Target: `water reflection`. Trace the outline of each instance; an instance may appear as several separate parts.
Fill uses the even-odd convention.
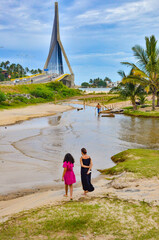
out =
[[[122,123],[121,121],[121,126],[119,132],[119,138],[124,141],[138,144],[142,144],[145,148],[149,148],[158,149],[159,147],[159,120],[154,118],[150,119],[144,118],[128,117],[124,117]]]

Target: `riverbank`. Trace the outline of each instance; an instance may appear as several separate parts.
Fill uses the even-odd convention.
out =
[[[124,110],[124,114],[128,116],[140,117],[149,118],[159,118],[159,106],[158,108],[157,106],[155,111],[152,111],[152,107],[148,107],[150,106],[143,108],[138,108],[140,109],[133,111],[135,110],[130,109],[132,110]]]
[[[73,109],[73,107],[67,105],[55,104],[51,103],[46,103],[29,106],[21,108],[17,108],[5,110],[0,111],[0,126],[6,126],[12,124],[14,124],[18,122],[23,121],[34,118],[38,118],[41,117],[54,115],[58,113],[59,113]]]
[[[119,175],[107,176],[103,175],[98,178],[98,181],[94,181],[95,192],[89,193],[87,197],[83,197],[81,187],[77,185],[74,189],[74,201],[70,202],[67,198],[63,197],[64,189],[56,191],[50,191],[38,193],[7,201],[0,201],[0,220],[6,222],[0,225],[1,232],[0,237],[5,240],[9,237],[17,239],[23,238],[28,239],[84,239],[108,239],[112,240],[119,239],[148,239],[157,239],[158,235],[158,229],[159,219],[158,215],[159,207],[159,200],[158,193],[159,179],[156,173],[149,178],[139,176],[134,169],[126,172],[123,167],[123,163],[127,164],[129,162],[133,167],[134,162],[140,165],[140,172],[154,170],[155,164],[152,160],[158,160],[159,151],[147,150],[141,150],[138,152],[134,149],[117,154],[113,157],[114,161],[119,163],[116,165],[122,169]],[[149,169],[141,164],[143,155],[148,157],[147,158],[150,163]],[[8,220],[11,215],[18,213]]]

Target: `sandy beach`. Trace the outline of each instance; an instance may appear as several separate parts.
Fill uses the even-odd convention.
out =
[[[84,198],[90,200],[96,197],[101,198],[106,196],[110,198],[114,198],[123,199],[131,202],[144,201],[150,204],[155,205],[159,205],[159,181],[157,178],[149,179],[138,179],[134,178],[133,174],[127,173],[123,173],[123,174],[116,176],[109,180],[104,175],[100,175],[98,178],[93,180],[93,183],[95,187],[95,191],[89,194],[85,197],[83,197],[82,192],[82,188],[80,183],[75,185],[74,189],[73,200],[78,201]],[[11,216],[20,212],[49,205],[60,205],[64,203],[69,201],[69,196],[68,198],[64,197],[64,185],[61,189],[57,190],[49,190],[32,194],[25,196],[17,198],[4,201],[0,201],[0,222],[4,222]]]
[[[23,121],[34,118],[48,116],[54,115],[58,113],[73,109],[71,106],[57,104],[49,103],[45,103],[43,104],[39,104],[25,107],[6,110],[1,110],[0,113],[0,126],[4,126],[17,123],[18,122]]]

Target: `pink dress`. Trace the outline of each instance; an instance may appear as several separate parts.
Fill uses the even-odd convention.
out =
[[[64,176],[65,185],[71,185],[76,182],[75,174],[74,174],[73,170],[74,164],[69,162],[64,162],[63,164],[63,168],[67,168],[67,170]]]

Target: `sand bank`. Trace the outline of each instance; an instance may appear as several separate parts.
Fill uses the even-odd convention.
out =
[[[54,114],[73,109],[71,108],[73,107],[64,105],[49,103],[45,103],[43,104],[39,104],[25,107],[21,108],[5,110],[0,111],[0,126],[3,126],[17,123],[18,122],[26,120],[33,118],[48,116],[54,115]]]
[[[158,189],[159,183],[159,179],[155,178],[151,179],[135,179],[133,174],[128,173],[124,173],[116,177],[116,179],[112,179],[108,180],[102,175],[96,179],[92,180],[95,187],[95,191],[91,193],[90,192],[86,198],[89,200],[93,197],[101,197],[101,198],[106,196],[110,198],[116,197],[120,199],[124,199],[128,201],[144,201],[155,205],[159,205],[159,198],[158,194],[159,188]],[[0,222],[6,221],[8,218],[14,214],[31,209],[40,207],[51,204],[52,205],[62,204],[64,202],[69,201],[69,198],[63,197],[64,191],[64,186],[63,188],[55,191],[51,190],[46,191],[32,194],[18,198],[4,201],[0,201]],[[79,200],[83,198],[82,191],[80,184],[74,186],[74,192],[73,196],[74,200]]]

